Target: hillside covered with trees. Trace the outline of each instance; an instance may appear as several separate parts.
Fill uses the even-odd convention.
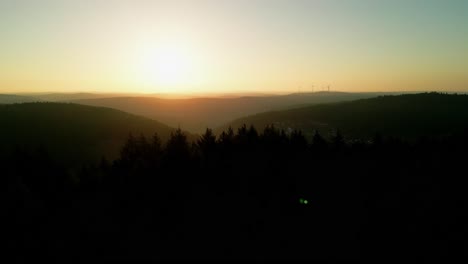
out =
[[[440,261],[452,258],[465,257],[467,220],[466,207],[468,200],[466,193],[465,160],[468,153],[468,135],[422,139],[412,143],[392,137],[377,136],[369,140],[346,141],[339,132],[328,140],[316,132],[309,143],[299,130],[289,134],[270,126],[259,132],[255,128],[243,126],[235,131],[229,129],[216,138],[210,129],[194,144],[190,144],[187,136],[180,129],[173,132],[165,144],[156,133],[151,137],[129,136],[117,159],[83,166],[79,173],[73,174],[46,154],[47,150],[27,152],[15,151],[0,160],[0,166],[6,191],[5,208],[9,212],[4,236],[9,241],[7,251],[19,261],[55,260],[61,262],[191,260],[270,260],[357,261],[416,259],[422,261]]]
[[[103,156],[112,159],[116,158],[129,133],[140,134],[149,136],[157,132],[163,140],[167,140],[173,129],[159,122],[112,109],[71,104],[59,103],[26,103],[22,104],[0,105],[0,155],[4,152],[13,149],[31,149],[46,148],[54,158],[60,158],[63,162],[79,164],[99,160]]]
[[[350,138],[369,138],[378,133],[410,139],[414,139],[421,136],[446,136],[465,132],[468,128],[468,95],[460,94],[423,93],[392,96],[382,96],[374,98],[357,100],[348,102],[330,103],[281,111],[267,112],[238,119],[218,129],[219,132],[231,125],[235,129],[245,124],[252,125],[259,128],[272,124],[287,131],[291,129],[302,130],[309,140],[317,129],[325,136],[329,136],[331,131],[340,130]]]
[[[253,114],[274,110],[282,110],[298,106],[354,100],[373,97],[379,95],[379,93],[355,93],[333,92],[316,92],[314,93],[299,93],[284,95],[254,96],[247,96],[231,98],[227,97],[223,98],[209,98],[166,99],[147,97],[118,97],[91,99],[75,100],[70,100],[74,103],[87,105],[108,107],[139,115],[157,120],[174,127],[181,127],[194,133],[203,133],[207,127],[218,127],[234,119]]]

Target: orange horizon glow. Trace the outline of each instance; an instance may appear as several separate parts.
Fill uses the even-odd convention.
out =
[[[365,0],[357,1],[265,1],[259,0],[243,1],[153,1],[101,0],[87,3],[49,0],[40,1],[19,0],[0,2],[0,32],[2,39],[0,50],[0,93],[67,92],[128,93],[189,95],[247,93],[289,93],[319,91],[331,85],[331,90],[347,92],[418,91],[468,91],[468,6],[467,2],[399,1],[378,2]]]

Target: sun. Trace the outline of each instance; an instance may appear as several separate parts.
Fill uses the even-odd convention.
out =
[[[155,87],[160,91],[169,92],[182,90],[190,86],[196,85],[198,75],[197,70],[200,66],[196,64],[194,54],[185,48],[175,45],[166,45],[164,46],[158,46],[145,50],[141,55],[141,60],[138,71],[141,79],[147,85]]]

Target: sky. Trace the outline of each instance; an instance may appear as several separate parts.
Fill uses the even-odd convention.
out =
[[[468,1],[464,0],[273,0],[193,0],[189,1],[111,0],[0,0],[0,93],[43,92],[68,92],[201,93],[259,93],[320,91],[329,86],[331,90],[349,92],[386,91],[468,91]]]

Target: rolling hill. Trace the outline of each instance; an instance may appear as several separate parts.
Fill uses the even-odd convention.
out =
[[[63,161],[70,162],[95,161],[104,155],[108,158],[112,159],[116,157],[130,132],[136,135],[142,134],[150,136],[157,132],[163,141],[167,139],[173,129],[163,124],[153,120],[112,109],[62,103],[26,103],[24,104],[0,105],[0,149],[10,149],[19,146],[26,148],[36,148],[40,146],[46,147],[51,154]]]
[[[78,104],[108,107],[143,116],[160,121],[171,126],[175,127],[179,126],[195,133],[201,133],[208,127],[218,127],[234,119],[244,116],[274,110],[279,110],[306,105],[343,101],[347,101],[378,96],[380,93],[353,93],[331,92],[318,92],[314,93],[301,93],[277,96],[249,96],[233,98],[202,98],[180,99],[165,99],[150,97],[123,97],[77,100],[69,101]]]
[[[410,139],[422,136],[440,136],[463,132],[468,129],[468,95],[431,93],[385,96],[368,99],[364,99],[347,102],[324,104],[281,111],[274,111],[253,115],[238,119],[217,129],[218,133],[230,126],[237,128],[244,124],[248,125],[252,124],[260,129],[273,123],[276,127],[288,130],[295,129],[301,130],[310,138],[316,130],[327,136],[331,130],[339,129],[346,135],[351,137],[364,138],[372,136],[377,132],[385,135],[402,137]]]
[[[66,102],[74,100],[89,99],[107,98],[111,97],[124,96],[134,96],[134,94],[109,93],[92,93],[88,92],[68,93],[59,93],[54,92],[50,93],[21,93],[17,95],[36,98],[41,101],[52,102]]]
[[[31,96],[25,96],[10,94],[0,94],[0,104],[8,104],[19,103],[34,102],[38,102],[42,101],[41,99]]]

